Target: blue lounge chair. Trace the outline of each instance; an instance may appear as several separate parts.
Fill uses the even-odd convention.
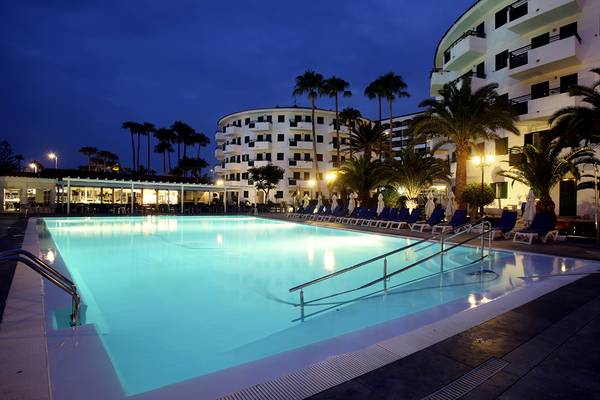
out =
[[[493,235],[494,239],[498,235],[502,236],[507,237],[514,228],[516,224],[518,216],[516,211],[503,210],[500,221],[492,225]]]
[[[367,216],[370,212],[371,210],[366,207],[362,207],[361,210],[357,216],[353,219],[348,222],[352,225],[358,225],[363,219],[367,218]]]
[[[438,231],[442,233],[448,231],[454,231],[459,232],[458,228],[460,227],[460,231],[464,231],[468,230],[472,227],[467,224],[467,210],[456,210],[449,221],[447,223],[443,223],[433,226],[432,231],[433,234],[437,233]]]
[[[380,222],[380,221],[385,220],[389,217],[390,209],[391,208],[385,207],[384,207],[380,214],[375,216],[374,218],[369,221],[368,226],[370,226],[377,227]]]
[[[421,208],[414,208],[406,220],[400,221],[398,225],[397,229],[400,229],[406,226],[410,227],[414,224],[421,218],[422,210]]]
[[[411,231],[417,231],[423,232],[424,229],[431,229],[442,221],[444,217],[445,210],[441,208],[436,208],[431,215],[425,222],[409,224]]]
[[[324,207],[323,211],[318,214],[316,218],[317,221],[323,221],[327,218],[332,215],[332,211],[330,206],[328,205]]]
[[[303,212],[299,215],[299,219],[306,219],[312,216],[313,213],[316,206],[310,205],[306,208],[305,208]]]
[[[392,208],[390,209],[389,210],[388,215],[383,218],[382,218],[377,222],[376,226],[382,228],[387,228],[390,223],[394,220],[398,218],[398,208]]]
[[[512,241],[518,243],[531,244],[535,238],[540,238],[544,244],[551,238],[555,241],[558,234],[558,232],[555,228],[555,217],[550,213],[539,212],[534,217],[533,221],[529,227],[516,232]]]
[[[348,216],[341,218],[339,222],[343,223],[344,224],[348,224],[352,219],[357,218],[362,211],[362,207],[355,207],[352,212]],[[338,222],[337,219],[336,222]]]
[[[400,227],[400,223],[405,222],[409,219],[410,215],[409,209],[407,208],[401,208],[395,216],[391,218],[386,227],[386,228],[391,229],[399,229]]]
[[[369,226],[372,221],[376,221],[377,213],[377,211],[375,207],[372,208],[367,210],[367,211],[363,216],[362,218],[358,219],[356,224],[354,225]]]
[[[347,209],[342,205],[338,205],[337,207],[328,217],[324,218],[324,221],[332,222],[333,221],[337,222],[337,219],[342,217],[346,215],[347,211]]]

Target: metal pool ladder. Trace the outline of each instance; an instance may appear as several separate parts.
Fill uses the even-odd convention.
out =
[[[387,283],[390,278],[436,257],[440,256],[440,271],[434,275],[444,273],[444,255],[451,250],[460,246],[476,238],[480,238],[481,255],[479,259],[475,260],[471,264],[478,262],[488,256],[484,254],[485,239],[487,234],[488,242],[488,255],[490,254],[493,230],[490,222],[484,217],[479,219],[459,226],[448,232],[444,231],[395,250],[380,255],[337,271],[296,286],[289,289],[289,292],[300,291],[299,296],[299,305],[301,309],[301,315],[300,320],[304,322],[305,316],[304,309],[306,305],[315,301],[305,301],[304,293],[304,289],[308,287],[378,261],[383,259],[383,272],[381,277],[371,281],[355,289],[349,290],[326,296],[321,299],[334,297],[341,294],[356,290],[364,289],[382,281],[384,293],[387,293]],[[410,249],[423,243],[438,240],[439,240],[440,250],[434,254],[426,256],[412,263],[393,272],[388,273],[388,266],[387,257]],[[456,243],[451,243],[448,247],[446,241],[462,234],[470,233],[470,228],[480,228],[482,232]],[[421,250],[437,244],[437,242],[433,242],[430,245],[417,250]]]
[[[79,326],[81,300],[78,291],[74,283],[38,257],[28,251],[20,249],[14,249],[0,252],[0,262],[11,261],[15,261],[23,263],[70,295],[72,299],[72,312],[70,316],[70,326]]]

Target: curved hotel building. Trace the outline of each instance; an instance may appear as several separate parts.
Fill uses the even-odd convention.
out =
[[[497,175],[498,170],[508,168],[510,161],[510,147],[536,142],[540,132],[549,129],[548,118],[561,108],[580,104],[579,99],[568,95],[568,88],[573,84],[589,85],[598,78],[589,70],[600,65],[600,0],[480,0],[462,15],[449,29],[438,44],[431,79],[431,95],[435,96],[444,84],[470,75],[474,90],[493,81],[499,84],[499,93],[511,100],[519,115],[518,127],[522,135],[500,132],[501,139],[479,143],[474,155],[494,155],[495,161],[485,168],[485,181],[496,185],[501,207],[515,205],[525,200],[528,188]],[[576,192],[576,181],[568,176],[552,192],[559,216],[593,215],[593,190]],[[471,165],[468,169],[468,182],[481,182],[481,169]],[[453,158],[453,148],[447,147],[439,156]]]
[[[313,154],[311,108],[291,107],[289,108],[269,108],[255,109],[238,112],[224,116],[218,122],[215,155],[220,164],[215,167],[215,175],[227,182],[233,181],[241,185],[248,184],[248,190],[243,191],[241,201],[264,202],[263,193],[254,189],[248,171],[252,167],[264,166],[270,163],[281,167],[285,172],[283,178],[270,196],[272,201],[282,201],[291,202],[293,194],[314,196],[316,190]],[[344,162],[345,158],[341,151],[338,160],[338,149],[347,143],[349,136],[348,127],[340,126],[340,139],[338,143],[334,122],[336,112],[316,109],[315,116],[317,159],[321,181],[321,191],[327,196],[327,185],[323,178],[338,165],[338,161]]]

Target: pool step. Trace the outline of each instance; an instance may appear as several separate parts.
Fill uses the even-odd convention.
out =
[[[506,366],[509,364],[507,361],[493,357],[460,378],[452,382],[441,389],[425,397],[421,400],[455,400],[462,397],[483,383],[502,370]]]

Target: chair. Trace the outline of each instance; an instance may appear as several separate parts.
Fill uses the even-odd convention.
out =
[[[314,211],[315,207],[316,206],[309,205],[308,207],[304,209],[304,212],[299,215],[299,219],[307,219],[311,217]]]
[[[390,209],[391,208],[385,207],[384,207],[380,214],[374,218],[370,220],[368,226],[370,226],[377,227],[380,221],[385,220],[389,217]]]
[[[410,213],[408,208],[402,208],[400,209],[399,209],[395,217],[396,218],[390,218],[390,220],[387,225],[386,228],[391,229],[400,229],[400,224],[407,221],[410,217]]]
[[[555,241],[559,231],[555,229],[555,216],[550,213],[540,212],[535,215],[531,225],[527,228],[515,232],[513,240],[516,243],[531,244],[535,238],[540,238],[544,244],[551,238]]]
[[[340,223],[347,224],[353,219],[355,218],[361,213],[362,207],[355,207],[351,213],[348,216],[340,218]],[[336,221],[337,222],[338,222],[337,218]]]
[[[375,226],[378,227],[383,228],[387,228],[389,224],[393,221],[398,218],[398,213],[399,209],[397,208],[390,208],[388,214],[385,218],[381,218],[377,223]]]
[[[460,227],[460,231],[468,231],[471,227],[470,225],[466,225],[467,221],[467,210],[456,210],[449,221],[446,223],[441,223],[433,226],[432,231],[433,235],[439,231],[441,233],[448,231],[455,231],[459,234],[459,230],[456,229]]]
[[[342,217],[347,213],[347,209],[342,205],[338,205],[334,211],[329,215],[326,217],[324,217],[323,221],[331,222],[332,221],[337,221],[338,218]]]
[[[351,219],[350,218],[349,224],[354,225],[358,225],[360,221],[361,221],[367,217],[367,214],[371,211],[366,207],[361,207],[361,209],[355,218]]]
[[[494,240],[498,236],[507,238],[510,233],[514,228],[516,224],[518,216],[516,211],[503,210],[500,221],[492,225],[492,233]]]
[[[316,220],[319,221],[323,221],[331,215],[332,215],[332,211],[330,206],[325,206],[323,211],[316,216]]]
[[[377,212],[376,208],[370,208],[372,209],[368,209],[366,213],[364,214],[362,218],[358,219],[356,224],[354,225],[369,226],[372,221],[376,221],[377,213]]]
[[[440,224],[444,217],[445,210],[441,208],[436,208],[431,215],[425,222],[409,224],[411,231],[416,231],[423,232],[424,229],[432,229],[436,225]]]

